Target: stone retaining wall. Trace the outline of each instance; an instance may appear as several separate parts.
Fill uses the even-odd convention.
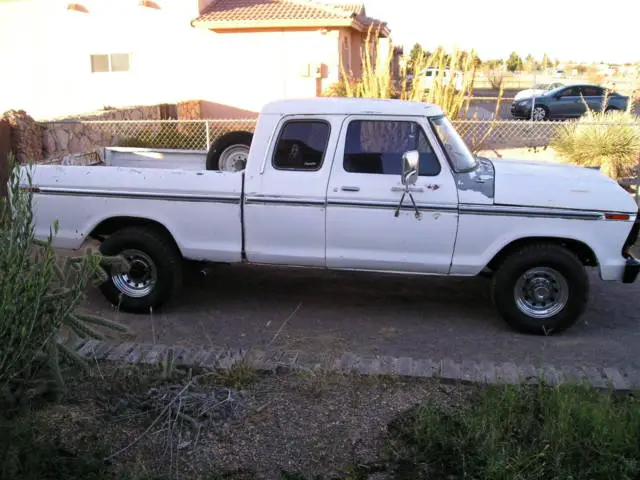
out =
[[[153,106],[141,106],[90,113],[41,123],[43,155],[46,161],[57,161],[72,153],[87,153],[106,146],[113,146],[116,139],[108,124],[86,124],[82,121],[93,121],[160,120],[160,108],[157,104]]]
[[[5,120],[9,124],[10,130],[10,150],[16,155],[16,160],[22,163],[26,163],[30,161],[37,162],[41,161],[43,157],[43,152],[42,133],[41,128],[34,119],[22,110],[9,110],[2,115],[1,119]]]
[[[181,120],[197,120],[201,119],[201,100],[191,100],[178,103],[177,105],[178,119]]]

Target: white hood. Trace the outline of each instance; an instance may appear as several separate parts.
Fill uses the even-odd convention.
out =
[[[518,92],[514,98],[515,101],[520,100],[525,98],[529,98],[533,96],[537,97],[545,93],[546,93],[547,90],[537,89],[527,89],[522,91]]]
[[[510,160],[492,160],[495,171],[495,204],[576,209],[637,213],[638,208],[634,199],[612,179],[593,169],[564,164]]]

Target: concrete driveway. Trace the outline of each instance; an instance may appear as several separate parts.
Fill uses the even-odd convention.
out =
[[[636,292],[640,286],[601,282],[592,272],[592,300],[582,320],[565,333],[550,337],[529,336],[512,332],[495,313],[489,297],[489,280],[482,278],[469,279],[404,277],[236,266],[215,266],[206,277],[192,272],[187,274],[182,292],[163,311],[148,315],[132,315],[115,312],[97,291],[91,291],[87,307],[91,310],[129,324],[138,335],[136,341],[172,344],[244,347],[268,345],[301,350],[304,356],[318,359],[324,355],[346,352],[439,359],[447,357],[457,360],[526,362],[565,365],[632,367],[640,370],[640,301]]]

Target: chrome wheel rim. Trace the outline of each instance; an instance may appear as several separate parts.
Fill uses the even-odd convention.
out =
[[[568,283],[562,274],[556,270],[548,267],[536,267],[526,271],[524,274],[519,277],[514,288],[514,296],[516,304],[519,310],[530,317],[538,319],[546,319],[552,317],[560,312],[567,304],[569,293]]]
[[[245,145],[232,145],[224,150],[219,158],[218,165],[220,171],[237,172],[244,170],[246,166],[249,151],[249,147]]]
[[[155,286],[157,279],[157,267],[151,258],[145,253],[141,251],[133,249],[122,251],[121,254],[129,263],[131,267],[129,272],[112,275],[112,281],[116,288],[125,295],[135,298],[140,298],[149,295]]]
[[[544,120],[546,116],[546,112],[544,108],[540,107],[535,107],[533,113],[533,119],[537,121]]]

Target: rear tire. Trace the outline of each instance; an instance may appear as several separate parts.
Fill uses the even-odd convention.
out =
[[[100,252],[105,255],[122,255],[128,260],[132,268],[128,274],[109,274],[109,279],[100,286],[101,291],[107,300],[124,312],[137,313],[149,313],[153,310],[158,310],[169,300],[182,283],[182,258],[170,237],[163,231],[147,227],[130,227],[116,232],[107,237],[100,245]]]
[[[588,299],[590,286],[586,270],[576,255],[561,246],[550,244],[534,244],[522,248],[506,257],[498,267],[492,280],[492,297],[495,307],[503,318],[513,329],[525,333],[541,335],[548,335],[566,330],[576,322],[585,310]]]
[[[242,131],[228,133],[219,138],[211,145],[206,158],[206,170],[214,170],[236,172],[244,170],[253,136],[251,133]]]

